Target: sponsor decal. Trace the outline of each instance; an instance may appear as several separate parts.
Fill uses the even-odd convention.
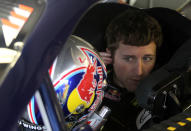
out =
[[[121,93],[117,90],[113,89],[109,89],[105,94],[105,98],[115,101],[119,102],[121,99]]]
[[[152,116],[148,110],[143,109],[138,116],[136,120],[136,123],[137,129],[141,129],[145,123],[149,121],[150,120]]]
[[[23,120],[19,120],[18,123],[18,125],[23,127],[26,128],[39,131],[44,131],[47,129],[43,126],[34,124],[27,122]]]

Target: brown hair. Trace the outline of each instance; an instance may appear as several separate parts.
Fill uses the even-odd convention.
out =
[[[161,28],[159,24],[154,18],[150,16],[145,12],[140,9],[129,8],[124,12],[119,15],[113,19],[106,29],[106,33],[105,38],[106,36],[107,46],[108,48],[111,52],[113,57],[115,50],[119,47],[119,43],[122,42],[127,45],[138,46],[142,46],[147,45],[152,41],[156,43],[157,47],[161,47],[160,46],[162,42],[162,33]]]

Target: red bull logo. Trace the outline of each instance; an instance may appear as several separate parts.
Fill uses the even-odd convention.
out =
[[[97,60],[96,61],[95,59],[93,64],[89,64],[87,68],[86,73],[84,75],[77,88],[78,92],[79,95],[81,99],[88,103],[90,103],[90,101],[94,93],[96,86],[95,82],[94,84],[92,83],[97,81],[94,78],[94,76],[96,68]]]

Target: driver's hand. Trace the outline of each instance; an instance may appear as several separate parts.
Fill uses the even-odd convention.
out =
[[[105,65],[112,64],[112,62],[111,53],[109,52],[99,52],[99,53],[101,57],[104,62]]]

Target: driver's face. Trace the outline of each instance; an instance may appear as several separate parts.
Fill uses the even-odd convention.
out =
[[[152,42],[147,45],[143,46],[134,46],[126,45],[122,43],[120,43],[118,48],[115,52],[114,58],[114,62],[113,64],[115,76],[114,77],[114,82],[120,86],[127,89],[128,91],[133,92],[135,91],[140,80],[149,74],[153,68],[155,64],[156,56],[156,44],[153,42]]]

